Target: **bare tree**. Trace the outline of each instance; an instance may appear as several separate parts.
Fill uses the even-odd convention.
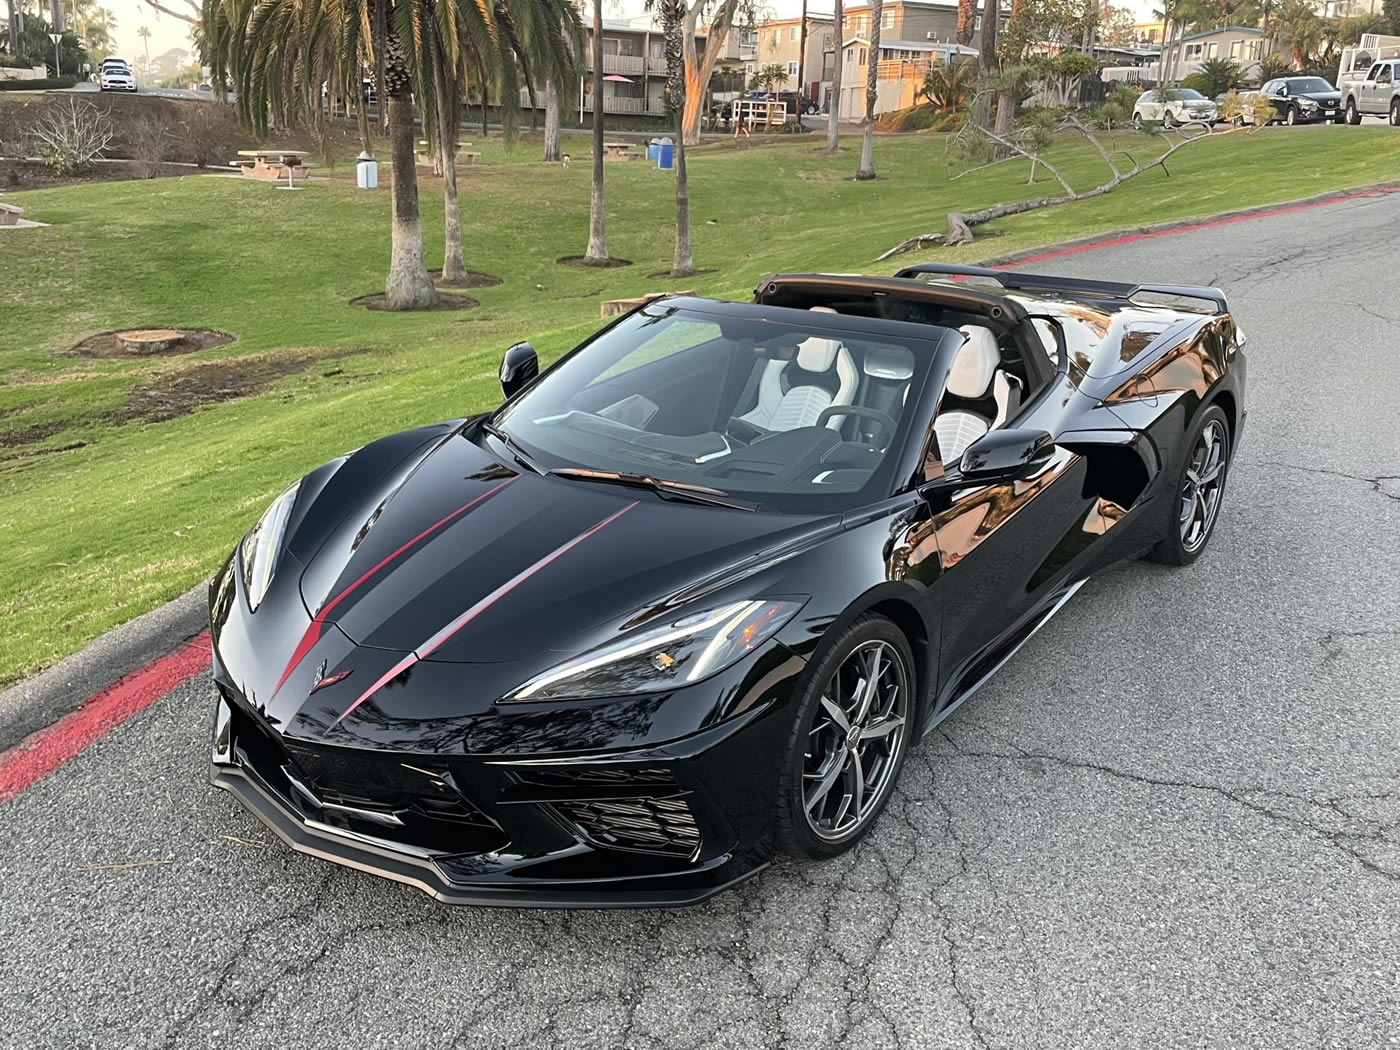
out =
[[[1077,191],[1059,168],[1046,160],[1039,150],[1051,137],[1044,136],[1043,129],[1031,129],[1028,134],[1015,133],[1004,136],[969,123],[952,141],[952,148],[965,148],[967,156],[984,157],[1003,151],[1030,161],[1050,174],[1064,191],[1060,195],[1039,197],[999,204],[971,213],[954,212],[947,214],[947,232],[919,234],[903,241],[877,257],[877,261],[902,253],[936,245],[950,246],[973,241],[972,228],[998,219],[1031,211],[1094,198],[1109,193],[1128,180],[1155,168],[1167,171],[1166,162],[1180,149],[1211,134],[1208,126],[1189,124],[1170,132],[1146,132],[1168,145],[1154,157],[1125,168],[1114,156],[1127,156],[1105,148],[1094,128],[1071,113],[1061,121],[1055,131],[1079,133],[1092,145],[1109,169],[1111,177],[1089,190]]]

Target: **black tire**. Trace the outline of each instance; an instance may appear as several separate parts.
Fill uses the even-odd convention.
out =
[[[916,726],[919,693],[910,646],[902,631],[890,620],[876,614],[864,614],[826,641],[812,659],[800,691],[791,733],[783,755],[776,810],[777,843],[787,853],[800,858],[827,859],[845,852],[866,836],[877,820],[896,784]],[[833,698],[839,705],[841,682],[850,680],[846,661],[856,661],[875,648],[886,657],[897,656],[904,695],[901,728],[874,742],[897,735],[885,754],[878,755],[878,795],[867,803],[857,822],[844,832],[835,827],[820,835],[808,810],[808,784],[819,775],[821,764],[814,771],[809,769],[827,734],[820,731],[819,717],[835,729],[822,699],[829,686],[835,686]],[[844,786],[849,782],[838,768],[820,799],[827,799],[838,781]],[[854,766],[864,782],[868,775],[858,758]],[[843,768],[850,768],[851,747],[846,745]],[[841,763],[839,747],[830,754],[831,761]],[[864,710],[867,717],[876,714],[873,701]],[[884,672],[875,675],[880,681]]]
[[[1392,127],[1400,127],[1400,99],[1393,99],[1389,111],[1389,122]]]
[[[1131,119],[1131,123],[1134,128],[1140,128],[1142,123],[1142,118],[1140,112],[1134,112]]]
[[[1173,490],[1171,524],[1166,535],[1153,549],[1148,556],[1151,561],[1177,566],[1185,566],[1195,561],[1206,549],[1218,519],[1228,476],[1232,451],[1230,429],[1227,416],[1218,405],[1210,405],[1198,418],[1185,445],[1186,450]],[[1206,500],[1211,497],[1205,486],[1193,480],[1193,465],[1203,444],[1215,440],[1221,443],[1213,488],[1213,499],[1207,508]],[[1206,517],[1200,530],[1194,528],[1198,508]],[[1182,511],[1188,500],[1190,492],[1190,520]],[[1196,503],[1196,495],[1201,495],[1202,503]]]
[[[1175,127],[1176,123],[1170,111],[1171,110],[1164,110],[1162,120],[1161,122],[1164,129],[1170,129]]]
[[[1361,116],[1356,107],[1354,99],[1350,98],[1346,101],[1345,118],[1347,124],[1354,126],[1361,124]]]
[[[1284,123],[1289,126],[1295,126],[1299,121],[1299,112],[1295,106],[1290,105],[1285,113]]]

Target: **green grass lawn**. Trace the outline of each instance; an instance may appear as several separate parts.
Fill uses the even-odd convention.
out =
[[[576,161],[568,168],[536,164],[537,145],[506,152],[498,139],[473,136],[482,161],[460,173],[467,266],[503,277],[502,285],[471,291],[482,305],[473,311],[404,315],[367,312],[347,300],[381,289],[387,263],[389,193],[357,193],[346,174],[290,194],[251,181],[198,176],[31,191],[8,198],[53,227],[0,234],[0,682],[16,679],[72,651],[105,630],[176,596],[212,571],[267,502],[288,482],[321,461],[397,428],[486,410],[500,399],[494,370],[505,345],[529,338],[548,362],[599,324],[598,301],[680,286],[708,295],[746,298],[762,275],[780,271],[892,272],[902,262],[934,257],[968,260],[1098,231],[1277,201],[1393,177],[1400,160],[1400,138],[1387,128],[1329,128],[1223,135],[1181,151],[1167,174],[1154,171],[1097,200],[1017,217],[977,232],[997,235],[957,250],[909,255],[875,266],[873,257],[909,235],[943,229],[945,213],[1055,190],[1053,181],[1027,187],[1028,164],[1008,163],[949,183],[941,137],[878,138],[876,183],[854,183],[855,150],[833,159],[816,152],[814,139],[771,145],[703,147],[689,157],[696,265],[718,271],[677,284],[647,276],[670,265],[674,213],[672,179],[641,162],[607,168],[609,249],[635,266],[601,271],[561,267],[556,257],[581,253],[586,243],[589,186],[586,139],[565,140]],[[88,335],[117,328],[167,325],[224,330],[236,341],[190,355],[141,361],[79,357],[67,351]],[[220,389],[208,363],[288,372],[246,395],[157,422],[170,395],[196,379]],[[1066,142],[1052,156],[1085,188],[1098,182],[1103,168],[1088,148]],[[438,184],[429,179],[421,192],[430,267],[442,258]],[[1146,154],[1154,144],[1125,134],[1119,145]]]

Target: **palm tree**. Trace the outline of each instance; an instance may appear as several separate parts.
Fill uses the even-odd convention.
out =
[[[151,34],[150,30],[144,24],[137,29],[137,35],[142,39],[144,48],[147,68],[149,69],[149,41]]]
[[[843,0],[834,0],[833,19],[833,31],[835,36],[834,51],[835,50],[828,108],[828,123],[826,152],[831,155],[839,152],[839,119],[844,53],[844,25]]]
[[[607,265],[609,260],[605,236],[603,157],[604,130],[603,123],[603,75],[602,18],[603,0],[594,0],[591,43],[593,65],[592,86],[593,106],[592,129],[592,168],[589,237],[583,262],[590,265]]]
[[[963,109],[977,79],[977,66],[971,61],[936,63],[929,69],[922,84],[916,92],[915,98],[925,98],[939,113],[951,113]]]
[[[866,103],[861,153],[856,179],[860,181],[874,180],[876,176],[873,166],[873,130],[875,119],[875,109],[878,97],[878,70],[883,0],[872,0],[870,42],[867,66]]]
[[[544,89],[545,122],[544,129],[544,151],[543,160],[547,162],[557,162],[561,160],[560,137],[560,105],[555,83],[552,79],[546,79]]]
[[[1291,58],[1296,66],[1303,67],[1324,41],[1324,22],[1306,0],[1284,0],[1276,14],[1275,29],[1278,37],[1287,44]]]
[[[239,118],[257,133],[265,135],[270,115],[286,124],[302,113],[320,119],[320,85],[327,81],[348,97],[358,92],[361,68],[373,68],[378,96],[384,101],[391,140],[391,258],[385,286],[386,307],[399,311],[434,306],[438,297],[424,265],[414,145],[416,109],[421,109],[423,127],[434,141],[455,140],[455,124],[449,137],[439,124],[441,102],[452,115],[467,86],[466,70],[476,69],[481,83],[499,83],[502,97],[518,96],[520,72],[529,73],[532,48],[553,50],[552,63],[565,62],[563,37],[568,11],[565,0],[500,0],[494,5],[411,0],[205,0],[203,31],[215,81],[231,79],[237,91]],[[518,110],[504,106],[503,117],[511,130]]]
[[[784,66],[778,63],[771,63],[763,66],[757,71],[754,77],[754,84],[759,87],[770,96],[766,101],[765,110],[765,123],[767,128],[771,130],[773,113],[773,100],[771,96],[775,95],[788,80],[788,75]]]
[[[671,274],[674,278],[695,274],[690,235],[688,185],[685,152],[685,113],[686,87],[684,39],[687,9],[687,0],[657,0],[663,29],[667,75],[668,101],[675,119],[677,132],[675,148],[676,206],[676,233]]]
[[[970,44],[975,31],[976,0],[958,0],[956,27],[956,42],[961,45],[966,46]]]

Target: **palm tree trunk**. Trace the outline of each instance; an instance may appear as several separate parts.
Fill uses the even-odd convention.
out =
[[[593,92],[593,125],[592,173],[589,239],[584,261],[595,265],[607,263],[608,257],[605,235],[603,158],[604,129],[603,124],[603,61],[602,38],[602,0],[594,0],[592,42],[593,64],[592,88]]]
[[[392,156],[391,170],[392,193],[391,258],[385,289],[386,305],[389,310],[411,310],[431,308],[438,298],[424,264],[418,190],[416,179],[415,134],[413,103],[407,91],[388,95],[386,107],[391,136]]]
[[[843,40],[844,32],[842,24],[844,16],[842,0],[834,0],[833,19],[835,42],[834,60],[831,84],[831,95],[828,107],[827,153],[834,154],[839,151],[839,116],[842,84],[841,83],[844,55]]]
[[[982,24],[979,42],[979,59],[981,70],[981,75],[985,77],[994,74],[998,68],[996,48],[997,30],[1000,6],[998,0],[984,0],[982,11]],[[984,128],[989,126],[991,100],[992,96],[990,92],[980,91],[976,97],[973,116],[973,121],[976,126]]]
[[[693,275],[695,271],[692,253],[689,217],[688,184],[685,155],[686,107],[686,87],[684,41],[687,6],[685,0],[664,0],[662,11],[669,85],[677,132],[675,149],[676,183],[676,233],[671,277],[684,277]]]
[[[455,83],[450,76],[445,75],[440,62],[436,69],[437,92],[438,154],[444,182],[444,258],[441,277],[445,280],[459,279],[465,275],[459,209],[456,164],[459,117]]]
[[[544,162],[557,162],[561,159],[560,140],[560,117],[558,93],[552,79],[547,79],[544,88],[545,121],[544,130]]]
[[[866,104],[860,162],[856,177],[857,181],[869,181],[877,178],[873,166],[873,128],[875,120],[875,109],[878,98],[878,68],[883,0],[875,0],[870,8],[872,24],[870,35],[870,46],[867,65]]]

